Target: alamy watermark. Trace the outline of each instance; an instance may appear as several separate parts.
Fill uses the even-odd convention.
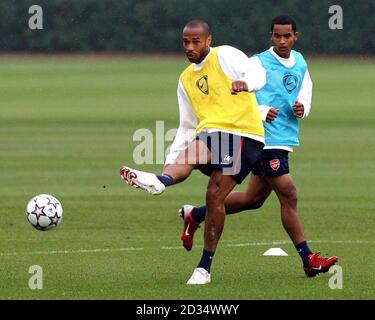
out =
[[[328,25],[331,30],[342,29],[343,29],[343,10],[341,6],[337,5],[333,5],[329,7],[328,12],[330,14],[332,14],[333,15],[329,18]]]
[[[136,130],[133,135],[133,141],[140,142],[133,151],[133,161],[137,164],[164,164],[165,160],[165,156],[169,153],[170,146],[169,145],[165,151],[165,142],[172,142],[176,135],[177,129],[173,128],[165,132],[165,126],[164,121],[156,121],[155,126],[155,134],[150,130],[146,128],[141,128]]]
[[[43,30],[43,8],[39,5],[33,5],[29,7],[28,13],[33,15],[29,18],[28,25],[31,30]],[[339,5],[333,5],[328,8],[328,13],[333,15],[329,18],[328,25],[331,30],[343,29],[343,8]]]
[[[29,18],[28,25],[31,30],[39,30],[43,29],[43,10],[41,6],[37,5],[33,5],[29,7],[28,13],[33,15]]]
[[[330,289],[342,289],[343,287],[343,272],[342,267],[338,265],[335,265],[331,267],[328,272],[331,274],[333,274],[329,279],[329,280],[328,284]]]
[[[142,128],[136,130],[133,135],[133,141],[138,142],[133,151],[133,162],[139,165],[146,164],[163,164],[171,159],[173,163],[198,165],[213,164],[219,164],[222,168],[224,174],[234,175],[241,171],[241,136],[236,134],[229,135],[218,131],[207,133],[203,133],[199,135],[199,140],[211,150],[210,155],[207,154],[207,147],[200,148],[195,142],[197,134],[195,129],[185,129],[180,127],[178,130],[174,128],[166,131],[164,121],[156,121],[154,134],[150,129]],[[171,142],[174,141],[174,146],[171,153],[171,144],[166,147],[166,142]],[[178,136],[176,141],[173,140]]]
[[[43,289],[43,269],[41,266],[37,265],[31,265],[29,268],[28,273],[33,275],[29,278],[28,285],[31,290],[34,290],[39,289],[39,290]]]

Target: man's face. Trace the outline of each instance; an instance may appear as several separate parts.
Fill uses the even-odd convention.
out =
[[[273,30],[270,34],[271,36],[271,40],[274,45],[274,50],[280,57],[285,58],[289,58],[290,54],[295,42],[298,38],[298,32],[294,32],[291,24],[287,25],[274,24]]]
[[[183,31],[183,46],[187,57],[190,62],[195,63],[200,63],[207,55],[209,51],[209,48],[211,44],[211,35],[206,35],[204,29],[198,26],[199,27],[185,27]]]

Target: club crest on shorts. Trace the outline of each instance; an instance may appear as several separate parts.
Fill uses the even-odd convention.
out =
[[[199,90],[205,94],[207,95],[209,94],[208,81],[208,77],[209,76],[205,75],[204,76],[197,80],[196,84]]]
[[[269,161],[269,164],[271,168],[275,171],[277,171],[279,169],[280,165],[280,160],[278,159],[273,159]]]

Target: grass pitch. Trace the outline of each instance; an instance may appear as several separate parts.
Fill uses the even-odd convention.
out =
[[[203,230],[198,230],[193,250],[189,253],[183,250],[179,239],[182,223],[177,214],[178,207],[185,203],[200,204],[204,202],[207,178],[196,171],[185,183],[170,188],[159,198],[128,187],[119,179],[118,170],[122,164],[133,165],[133,150],[140,143],[132,140],[136,129],[145,128],[155,133],[155,121],[165,121],[165,131],[178,125],[176,89],[179,74],[186,65],[185,59],[82,59],[73,60],[50,59],[25,60],[8,58],[0,60],[0,89],[1,93],[0,138],[1,201],[0,212],[0,299],[295,299],[374,299],[375,237],[375,160],[374,61],[346,60],[310,61],[309,69],[314,82],[313,107],[309,118],[303,121],[301,132],[301,146],[290,156],[291,170],[299,192],[299,210],[311,248],[326,255],[338,255],[343,272],[343,288],[334,290],[329,287],[330,273],[309,280],[304,275],[299,257],[281,225],[278,201],[273,194],[261,209],[227,217],[224,231],[212,269],[212,285],[193,287],[184,285],[201,256]],[[25,221],[26,202],[38,193],[51,193],[63,203],[64,217],[60,227],[47,232],[36,231]],[[43,267],[43,290],[30,290],[28,283],[30,278],[29,269],[33,264]],[[271,247],[280,247],[288,253],[289,257],[265,257],[261,254]],[[162,164],[140,166],[144,170],[160,172]],[[237,189],[245,189],[247,181]]]

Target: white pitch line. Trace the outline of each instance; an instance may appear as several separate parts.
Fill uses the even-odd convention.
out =
[[[258,242],[234,243],[224,244],[223,243],[224,246],[229,247],[239,247],[254,246],[258,246],[279,245],[291,244],[293,243],[289,240],[280,240],[276,241]],[[322,243],[343,244],[375,244],[375,241],[359,240],[311,240],[307,242],[310,243]],[[164,246],[160,249],[167,250],[183,249],[182,246]]]
[[[107,252],[114,252],[129,251],[144,250],[144,248],[139,248],[129,247],[127,248],[105,248],[89,249],[67,250],[46,251],[24,252],[16,252],[0,253],[0,256],[7,256],[26,255],[42,255],[63,254],[69,254],[86,253]]]
[[[89,249],[67,250],[44,251],[24,252],[6,252],[0,253],[0,256],[7,256],[30,255],[42,255],[65,254],[97,253],[114,252],[137,251],[146,250],[144,249],[146,248],[128,247],[126,248],[101,248]],[[252,242],[240,243],[236,243],[222,244],[226,247],[235,247],[258,246],[283,245],[288,244],[292,244],[292,241],[282,240],[276,241]],[[375,244],[375,241],[363,240],[309,240],[308,243],[347,244]],[[176,250],[184,249],[181,246],[163,246],[159,248],[155,248],[149,247],[147,249]]]
[[[227,247],[237,247],[254,246],[273,245],[292,244],[292,242],[291,241],[283,240],[279,240],[281,241],[263,242],[252,242],[233,244],[226,244]],[[347,244],[375,244],[375,241],[361,240],[308,240],[308,243],[316,243]]]
[[[163,250],[170,250],[183,249],[183,247],[181,246],[164,246],[160,248]]]
[[[313,240],[311,241],[307,241],[309,242],[318,243],[322,243],[345,244],[375,244],[375,241],[365,240]]]
[[[239,247],[252,246],[256,246],[273,245],[287,244],[291,243],[291,241],[287,241],[279,240],[281,241],[263,242],[250,242],[244,243],[230,244],[226,244],[227,247]]]

